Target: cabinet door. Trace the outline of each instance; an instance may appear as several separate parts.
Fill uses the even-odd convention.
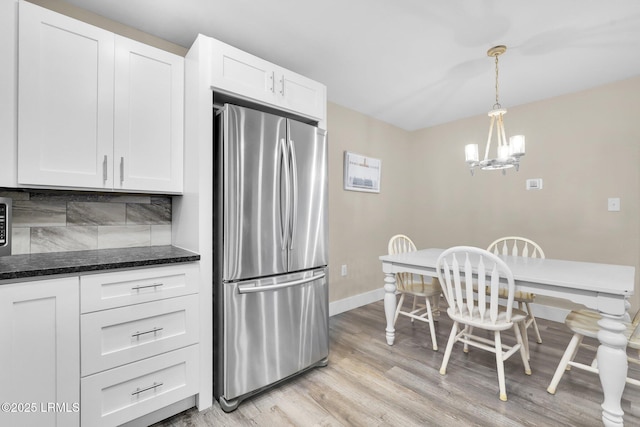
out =
[[[113,149],[113,49],[114,37],[112,33],[26,2],[21,2],[19,14],[19,56],[18,175],[18,184],[76,187],[113,188]]]
[[[232,95],[251,100],[308,117],[323,121],[326,114],[326,89],[324,85],[214,39],[210,39],[212,54],[211,70],[212,74],[212,86],[216,89]]]
[[[310,79],[285,69],[281,68],[278,72],[277,90],[279,97],[279,102],[282,107],[288,110],[311,117],[323,120],[325,116],[326,100],[326,87],[319,83]]]
[[[17,181],[17,49],[17,30],[18,4],[17,0],[2,0],[0,4],[0,59],[0,101],[0,138],[1,156],[4,164],[0,168],[0,187],[17,187]]]
[[[114,165],[114,189],[182,193],[183,167],[183,133],[184,59],[177,55],[119,36],[115,36],[115,86]]]
[[[275,68],[273,64],[217,40],[211,38],[212,48],[211,79],[213,87],[233,95],[273,105],[277,102],[275,82]]]
[[[0,402],[31,405],[28,411],[0,412],[0,426],[79,426],[80,383],[79,336],[79,279],[75,277],[4,285],[0,285],[0,358]]]

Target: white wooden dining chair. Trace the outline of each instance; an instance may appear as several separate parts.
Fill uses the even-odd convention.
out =
[[[496,254],[503,255],[518,256],[534,258],[545,258],[545,254],[540,246],[532,240],[526,238],[514,236],[509,236],[497,239],[488,246],[487,250]],[[519,309],[525,311],[527,315],[524,331],[524,346],[529,356],[529,346],[527,329],[533,325],[537,343],[542,343],[540,332],[534,315],[531,306],[535,298],[535,294],[528,292],[516,291],[514,295],[514,301],[517,302]]]
[[[573,367],[599,375],[596,356],[597,346],[583,343],[583,338],[586,337],[597,339],[599,327],[597,323],[601,318],[600,314],[597,311],[589,309],[581,309],[570,312],[565,319],[565,325],[574,333],[561,359],[547,390],[551,394],[555,394],[559,383],[565,372],[570,370]],[[640,365],[640,309],[635,315],[631,322],[625,322],[626,329],[625,334],[627,338],[628,342],[629,353],[635,353],[632,357],[628,357],[628,362]],[[582,363],[575,361],[577,354],[581,348],[591,351],[591,364]],[[626,382],[633,385],[640,386],[640,380],[627,376]]]
[[[416,275],[409,273],[396,273],[396,281],[397,293],[401,294],[396,309],[394,317],[394,326],[400,314],[411,318],[411,321],[418,320],[428,323],[432,341],[433,350],[438,351],[436,332],[435,334],[434,313],[439,313],[439,300],[441,293],[441,289],[437,279],[430,280],[421,275]],[[410,238],[405,235],[399,234],[394,236],[388,241],[388,254],[395,254],[416,251],[416,247]],[[403,310],[403,304],[406,296],[413,297],[412,307],[410,311]],[[417,300],[425,300],[424,305]]]
[[[504,361],[516,352],[520,352],[526,375],[532,375],[521,332],[521,328],[527,317],[525,312],[513,307],[515,288],[513,274],[505,262],[496,255],[484,249],[466,246],[448,248],[440,256],[436,264],[436,271],[448,306],[447,313],[453,321],[452,328],[439,374],[446,375],[446,370],[453,346],[457,342],[463,342],[465,347],[470,346],[493,352],[496,358],[500,400],[507,401],[504,368]],[[513,328],[517,343],[511,347],[502,343],[501,332]],[[478,329],[493,331],[493,341],[473,333]],[[508,305],[501,305],[498,300],[506,295]],[[474,285],[479,289],[487,289],[486,293],[482,292],[474,293]]]

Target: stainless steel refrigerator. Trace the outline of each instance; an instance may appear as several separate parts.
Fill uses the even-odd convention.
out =
[[[309,124],[272,114],[227,103],[216,112],[214,128],[214,394],[224,411],[232,411],[246,398],[310,368],[327,364],[328,348],[327,144],[325,131]]]

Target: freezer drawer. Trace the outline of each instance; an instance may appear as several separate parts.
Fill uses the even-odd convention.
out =
[[[225,305],[224,322],[224,349],[223,353],[224,373],[223,397],[228,401],[252,392],[288,377],[325,359],[328,355],[328,285],[325,268],[304,273],[279,276],[273,278],[234,283],[224,283],[223,288]]]

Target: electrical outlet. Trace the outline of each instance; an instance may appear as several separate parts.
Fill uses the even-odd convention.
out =
[[[621,211],[620,210],[620,198],[608,198],[608,211],[613,212]]]
[[[341,266],[341,276],[347,276],[347,266],[346,264]]]

